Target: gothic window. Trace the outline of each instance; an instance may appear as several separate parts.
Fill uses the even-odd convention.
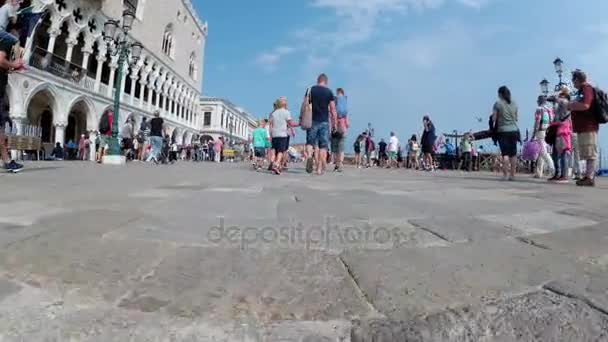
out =
[[[165,29],[162,42],[162,52],[172,58],[174,57],[175,46],[173,34],[173,25],[169,24]]]
[[[207,127],[211,125],[211,117],[212,113],[210,112],[205,112],[204,115],[204,121],[203,125]]]

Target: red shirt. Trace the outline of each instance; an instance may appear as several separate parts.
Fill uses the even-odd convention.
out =
[[[108,136],[112,136],[113,118],[113,113],[109,112],[108,111],[107,117],[109,125],[109,130],[106,132],[100,132],[104,135]]]
[[[596,119],[593,113],[591,108],[593,103],[594,97],[594,90],[592,86],[588,84],[585,84],[580,91],[579,101],[589,106],[590,109],[586,111],[573,111],[571,116],[572,116],[573,129],[575,133],[584,133],[595,132],[599,131],[599,124]]]

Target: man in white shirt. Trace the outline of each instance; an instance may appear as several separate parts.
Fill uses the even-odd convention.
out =
[[[399,141],[394,132],[390,132],[390,138],[388,148],[389,163],[388,167],[398,166],[397,159],[397,154],[399,145]]]

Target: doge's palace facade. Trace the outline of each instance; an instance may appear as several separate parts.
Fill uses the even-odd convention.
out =
[[[5,101],[19,131],[26,124],[40,127],[45,148],[55,142],[77,141],[81,133],[95,137],[101,118],[112,109],[113,97],[116,91],[120,92],[121,104],[120,122],[122,126],[127,116],[134,116],[139,123],[144,116],[150,117],[156,109],[160,111],[172,134],[179,144],[187,145],[199,138],[202,125],[202,117],[200,105],[207,25],[199,19],[189,0],[38,0],[36,10],[45,12],[26,44],[25,58],[29,68],[25,73],[11,73]],[[111,55],[102,35],[104,22],[110,18],[119,19],[125,9],[133,9],[137,16],[130,34],[130,38],[143,44],[144,50],[138,63],[124,67],[122,83],[115,88],[118,58]]]

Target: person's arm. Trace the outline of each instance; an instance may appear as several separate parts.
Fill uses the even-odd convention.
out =
[[[14,61],[10,61],[8,60],[6,52],[2,51],[0,51],[0,68],[9,71],[23,67],[23,63],[22,59],[18,59]]]
[[[537,135],[536,134],[540,129],[540,123],[542,120],[542,116],[543,114],[541,109],[539,108],[538,108],[535,113],[535,119],[533,131],[533,136]]]
[[[593,87],[587,86],[583,88],[583,97],[582,101],[578,102],[572,102],[568,105],[568,109],[572,111],[582,112],[583,111],[588,111],[591,107],[593,101],[594,95]]]
[[[337,114],[335,100],[332,100],[329,105],[330,117],[332,131],[333,130],[337,129]]]

